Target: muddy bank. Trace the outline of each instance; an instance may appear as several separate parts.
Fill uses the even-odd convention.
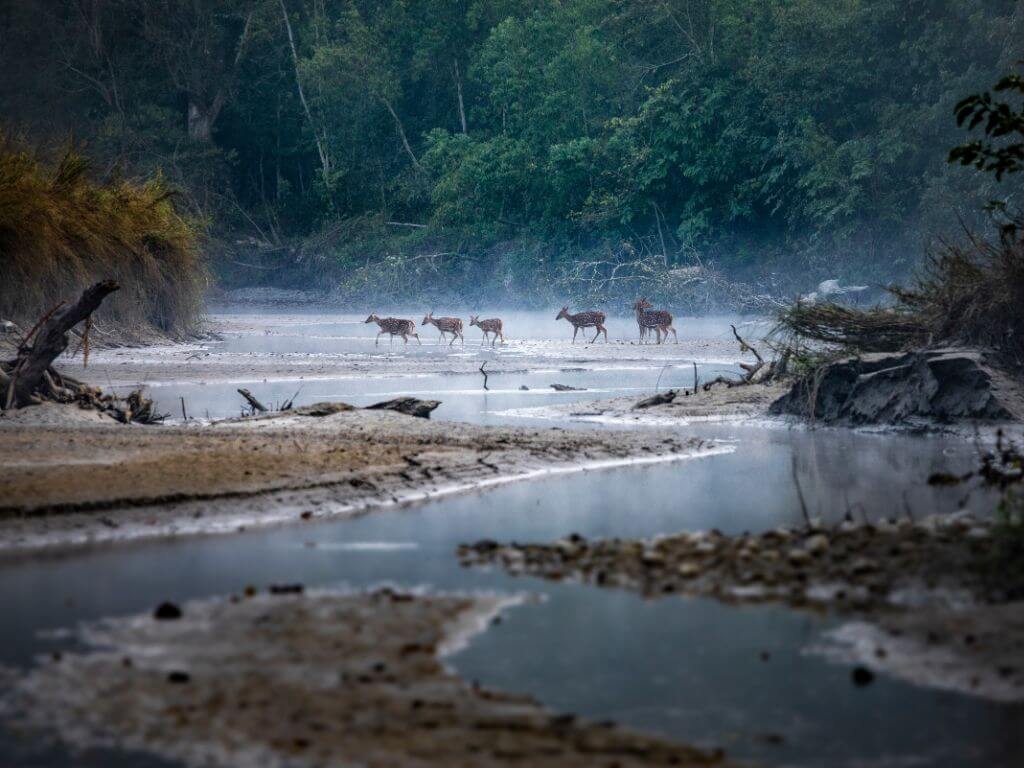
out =
[[[514,414],[536,418],[559,418],[570,417],[582,420],[616,424],[644,424],[670,426],[691,423],[763,420],[768,418],[771,404],[787,392],[787,386],[780,384],[755,384],[730,388],[718,385],[708,391],[679,389],[665,390],[645,398],[621,397],[582,403],[571,403],[535,409],[527,408],[515,410]]]
[[[834,612],[858,620],[871,630],[847,630],[836,635],[830,652],[840,656],[842,647],[851,660],[920,682],[1006,701],[1024,701],[1024,605],[1021,596],[1001,582],[992,553],[997,530],[991,523],[964,515],[953,518],[930,518],[917,524],[908,520],[869,524],[845,523],[835,528],[777,529],[756,535],[726,536],[715,531],[667,536],[647,541],[619,539],[590,542],[576,535],[552,544],[501,544],[488,540],[460,547],[459,555],[464,566],[499,565],[513,574],[527,574],[556,580],[577,579],[599,586],[631,589],[653,598],[677,594],[710,596],[732,604],[780,602],[802,609]],[[876,640],[864,654],[865,636]]]
[[[709,454],[717,449],[711,443],[666,432],[580,434],[557,430],[508,429],[435,422],[389,411],[361,410],[334,403],[269,417],[221,422],[205,426],[158,427],[0,423],[0,553],[177,534],[233,531],[249,527],[359,513],[376,507],[539,476],[641,462],[662,461]]]
[[[1024,386],[1019,379],[994,364],[981,349],[940,348],[896,354],[875,353],[834,361],[793,384],[789,392],[772,405],[770,411],[774,415],[792,415],[831,425],[850,426],[873,425],[926,426],[964,421],[999,422],[1024,420]]]
[[[42,661],[25,675],[10,673],[5,705],[7,717],[34,736],[52,734],[74,749],[113,744],[123,749],[142,750],[189,765],[216,766],[456,766],[726,765],[723,756],[620,729],[609,723],[593,723],[546,711],[530,698],[469,685],[446,669],[441,658],[481,631],[510,601],[496,596],[415,595],[383,590],[368,594],[294,593],[278,588],[278,593],[187,603],[177,612],[169,605],[153,615],[130,616],[87,626],[77,633],[86,650]]]

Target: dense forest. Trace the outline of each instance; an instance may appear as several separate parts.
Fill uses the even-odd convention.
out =
[[[770,293],[792,295],[827,277],[878,284],[908,274],[931,238],[950,234],[991,198],[1019,195],[1019,181],[1004,183],[946,162],[948,150],[965,139],[953,109],[964,95],[985,90],[1024,56],[1024,5],[1014,0],[492,0],[7,0],[0,5],[0,102],[8,138],[55,154],[71,144],[90,157],[101,181],[162,177],[178,190],[178,207],[206,227],[208,250],[222,284],[327,288],[349,296],[466,295],[539,302],[560,295],[624,295],[640,287],[674,291],[715,281],[742,281]]]

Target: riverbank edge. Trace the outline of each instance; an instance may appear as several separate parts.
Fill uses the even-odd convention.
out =
[[[80,646],[73,651],[41,660],[27,672],[3,670],[5,715],[28,734],[56,737],[65,745],[80,750],[111,743],[193,765],[258,763],[269,766],[319,766],[351,754],[373,764],[445,766],[471,758],[472,765],[588,766],[609,760],[625,768],[647,765],[727,766],[722,750],[704,750],[622,728],[549,711],[531,697],[487,689],[465,681],[443,661],[526,597],[521,595],[408,592],[385,588],[369,591],[303,590],[302,585],[278,585],[267,592],[196,600],[182,605],[165,604],[152,614],[109,619],[72,630]]]
[[[26,478],[41,489],[76,474],[74,453],[53,457],[44,446],[37,446],[38,463],[30,456],[7,462],[0,474],[0,488],[8,502],[0,516],[0,559],[78,551],[87,547],[197,535],[225,534],[278,526],[356,517],[378,510],[414,505],[457,494],[483,492],[503,485],[577,473],[702,458],[731,452],[733,447],[661,431],[583,433],[438,423],[389,412],[338,409],[338,404],[329,404],[330,415],[316,418],[288,414],[188,427],[133,428],[76,424],[60,428],[0,427],[0,435],[9,430],[27,443],[51,441],[94,442],[98,455],[88,459],[107,472],[133,472],[130,453],[149,450],[159,454],[160,463],[203,460],[193,454],[210,446],[204,438],[239,440],[238,452],[227,457],[227,470],[241,475],[257,453],[274,451],[289,473],[269,480],[216,480],[233,485],[192,492],[184,490],[147,497],[119,494],[116,488],[102,489],[108,495],[86,500],[35,503],[24,495],[14,507],[9,502],[14,484]],[[356,454],[350,465],[321,475],[306,452],[321,450],[342,453],[356,443],[377,439],[391,451],[383,456]],[[145,483],[146,464],[134,472]],[[64,493],[70,500],[75,492],[69,487]],[[125,479],[127,491],[133,491],[129,477]],[[136,446],[134,437],[147,439]]]
[[[876,671],[916,684],[1007,703],[1024,702],[1024,600],[992,586],[993,542],[1000,533],[993,521],[962,514],[930,517],[920,521],[892,520],[875,524],[847,522],[829,529],[813,524],[801,529],[779,528],[760,534],[725,535],[715,530],[665,535],[650,539],[587,540],[575,534],[553,543],[518,544],[486,540],[459,546],[458,556],[465,567],[500,567],[512,575],[576,581],[600,588],[624,589],[655,599],[689,596],[710,597],[732,605],[770,603],[840,617],[846,622],[810,647],[809,652],[855,666],[854,683],[868,684]]]

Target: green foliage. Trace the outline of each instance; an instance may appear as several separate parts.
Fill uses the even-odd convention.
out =
[[[982,125],[983,132],[991,141],[982,142],[977,140],[955,148],[950,152],[949,161],[994,173],[997,180],[1002,180],[1002,176],[1024,170],[1024,103],[1015,109],[1009,102],[996,102],[991,91],[966,97],[956,105],[957,124],[972,130]],[[1024,97],[1024,76],[1012,74],[1002,78],[993,89],[994,93],[1015,92]]]
[[[253,239],[280,258],[283,275],[295,243],[353,222],[379,222],[357,241],[374,253],[386,251],[396,235],[384,221],[428,225],[427,236],[463,244],[443,268],[456,278],[513,286],[496,262],[471,256],[503,242],[512,250],[539,241],[551,244],[543,253],[525,246],[514,261],[571,274],[575,261],[608,250],[640,253],[666,270],[701,266],[767,282],[782,272],[797,274],[795,292],[825,277],[874,282],[908,272],[930,227],[965,217],[992,194],[991,181],[943,164],[942,151],[961,140],[952,112],[957,99],[996,81],[1006,62],[1021,58],[1022,22],[1015,0],[764,0],[336,0],[93,0],[24,0],[0,19],[0,102],[7,123],[42,139],[84,138],[103,167],[133,175],[161,169],[186,192],[182,202],[211,219],[224,242]],[[1019,114],[984,93],[960,104],[958,119],[985,129],[987,141],[968,144],[954,159],[1008,175],[1019,163]],[[352,263],[342,250],[326,249],[315,271],[322,281],[349,280]],[[406,230],[402,248],[429,248]],[[1010,77],[995,93],[1014,94],[1021,84]]]

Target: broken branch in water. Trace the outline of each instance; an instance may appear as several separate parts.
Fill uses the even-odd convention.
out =
[[[797,458],[794,453],[791,458],[791,467],[792,477],[797,491],[798,499],[800,503],[801,511],[807,529],[811,527],[811,521],[799,479],[797,469]]]
[[[249,390],[245,388],[239,388],[237,391],[248,403],[254,413],[258,412],[263,413],[268,411],[268,408],[255,398]]]
[[[480,365],[479,371],[483,374],[484,378],[483,388],[485,391],[489,390],[488,383],[488,375],[485,370],[485,366],[487,362],[486,360]]]

